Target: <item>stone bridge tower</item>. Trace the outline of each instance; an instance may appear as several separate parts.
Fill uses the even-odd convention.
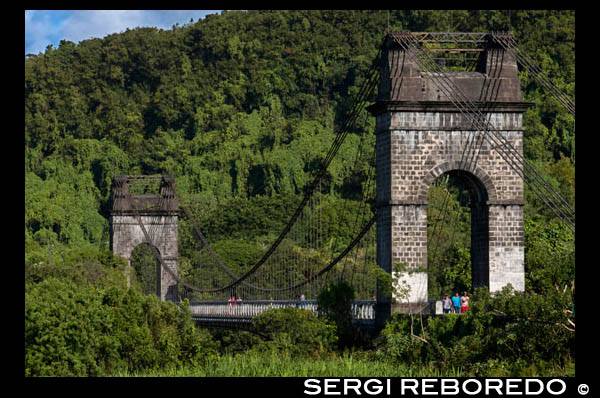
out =
[[[405,263],[409,272],[392,273],[393,277],[406,281],[410,287],[411,311],[427,309],[427,193],[433,180],[445,173],[453,174],[469,187],[471,202],[471,251],[473,287],[487,286],[493,292],[510,283],[517,290],[524,290],[523,208],[524,202],[523,180],[487,141],[478,144],[477,161],[465,162],[464,150],[469,138],[476,132],[471,119],[457,108],[435,81],[440,76],[420,69],[414,53],[409,53],[394,40],[391,32],[387,37],[384,49],[379,90],[376,102],[368,108],[376,117],[376,146],[377,262],[385,271],[392,272],[392,264]],[[475,71],[443,72],[445,76],[487,117],[487,121],[522,155],[523,115],[529,104],[523,102],[514,55],[493,44],[487,34],[466,34],[460,43],[471,42],[478,48],[452,48],[453,52],[478,54]],[[391,305],[391,296],[378,293],[377,324],[385,321],[392,311],[407,311],[406,305]],[[439,42],[435,33],[421,33],[413,37]]]
[[[147,243],[143,232],[138,222],[135,209],[139,214],[153,246],[157,248],[164,262],[177,276],[178,269],[178,205],[174,190],[174,178],[170,176],[118,176],[113,179],[112,194],[113,204],[109,219],[110,225],[110,246],[114,254],[119,255],[127,259],[131,269],[131,252],[140,244]],[[158,284],[156,294],[164,301],[178,301],[177,283],[171,274],[162,267],[159,267],[157,276]],[[128,271],[128,283],[131,275]]]

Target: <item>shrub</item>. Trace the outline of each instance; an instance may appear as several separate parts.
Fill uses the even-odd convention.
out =
[[[317,298],[319,312],[336,325],[338,334],[338,341],[341,347],[347,346],[352,344],[354,339],[354,331],[352,325],[352,312],[351,308],[355,293],[353,288],[344,280],[339,282],[330,284],[320,292]]]
[[[125,259],[115,255],[110,250],[103,250],[93,246],[79,247],[66,249],[62,248],[60,252],[56,251],[51,264],[47,261],[47,253],[42,254],[41,250],[26,252],[25,271],[25,282],[37,283],[51,277],[67,279],[79,284],[89,284],[100,287],[118,286],[125,289],[127,283],[125,269],[127,264]]]
[[[249,350],[257,345],[263,344],[264,339],[255,333],[252,333],[248,331],[240,330],[221,329],[215,328],[206,329],[216,341],[220,343],[219,353],[225,355],[242,353]]]
[[[217,355],[217,345],[206,332],[195,328],[185,302],[181,309],[174,304],[159,301],[157,297],[142,295],[134,290],[115,287],[104,290],[88,285],[78,285],[73,282],[52,277],[36,284],[26,284],[25,329],[25,376],[100,376],[126,369],[130,371],[188,365],[199,365]]]
[[[398,363],[415,362],[425,365],[433,365],[443,371],[459,368],[475,372],[489,374],[502,367],[500,374],[531,374],[552,364],[564,367],[574,359],[574,334],[560,325],[567,325],[565,311],[569,303],[569,294],[552,288],[543,295],[532,292],[514,292],[510,287],[492,295],[483,288],[475,292],[469,311],[463,315],[450,315],[424,318],[424,334],[420,329],[420,322],[414,322],[414,334],[427,337],[425,342],[410,335],[411,319],[406,315],[395,314],[382,332],[376,355],[379,359]]]
[[[303,309],[289,308],[267,310],[253,320],[254,327],[261,333],[271,336],[272,340],[256,347],[257,350],[271,349],[294,356],[310,356],[319,357],[330,350],[337,340],[335,326],[315,316],[312,312]]]
[[[115,319],[114,315],[103,307],[102,298],[94,289],[76,285],[71,282],[51,278],[34,285],[26,285],[25,316],[25,376],[77,376],[100,375],[107,369],[120,368],[125,365],[119,354],[119,341],[110,335]]]

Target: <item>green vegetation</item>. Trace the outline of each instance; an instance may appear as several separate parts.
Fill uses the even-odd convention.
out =
[[[471,211],[469,207],[470,201],[468,192],[459,179],[452,179],[447,173],[436,179],[430,188],[428,194],[428,263],[428,296],[432,298],[443,298],[445,294],[452,295],[456,292],[472,291],[471,266]]]
[[[132,251],[130,260],[131,262],[132,272],[135,272],[135,278],[139,283],[143,294],[157,294],[158,280],[159,277],[160,263],[155,257],[151,247],[145,243],[140,245],[139,245]]]
[[[116,372],[111,376],[120,377],[367,377],[371,378],[380,377],[469,377],[473,376],[484,377],[502,377],[508,375],[510,365],[492,361],[476,369],[467,371],[460,368],[441,371],[437,368],[405,363],[394,363],[378,360],[361,352],[342,355],[333,355],[329,358],[323,359],[313,359],[297,358],[277,353],[262,355],[247,354],[235,355],[225,355],[214,361],[210,367],[192,367],[153,371],[142,371],[134,372],[122,371]],[[545,364],[544,369],[534,368],[528,369],[527,375],[531,377],[574,377],[574,363],[562,367],[554,364]]]
[[[482,376],[508,376],[512,375],[531,376],[538,375],[553,366],[568,369],[574,366],[574,338],[569,320],[574,321],[574,317],[565,312],[571,306],[571,295],[561,290],[548,291],[546,295],[527,292],[515,292],[509,287],[491,296],[484,288],[477,289],[472,298],[472,305],[464,315],[451,314],[441,317],[432,317],[416,322],[408,316],[396,315],[390,320],[381,334],[376,356],[380,360],[398,364],[409,363],[446,372],[456,369]]]
[[[324,317],[328,319],[336,325],[339,338],[339,346],[342,348],[349,346],[354,342],[354,331],[352,325],[352,315],[351,308],[352,302],[355,298],[355,292],[348,282],[342,280],[336,283],[332,283],[326,286],[319,294],[317,300],[319,310],[322,312]]]
[[[261,355],[247,354],[222,356],[209,367],[192,367],[167,370],[134,372],[122,371],[114,373],[114,377],[334,377],[457,377],[466,376],[460,369],[442,373],[435,369],[431,369],[405,364],[400,365],[375,361],[367,356],[360,353],[354,353],[318,359],[310,358],[298,358],[276,352]]]
[[[207,331],[195,328],[185,310],[142,294],[152,291],[152,262],[140,247],[128,290],[124,261],[109,252],[110,186],[115,174],[173,174],[181,201],[188,207],[217,254],[238,274],[250,267],[280,232],[334,140],[333,130],[343,122],[374,58],[388,23],[388,11],[274,11],[229,11],[171,30],[140,28],[75,44],[67,41],[25,60],[25,205],[26,375],[313,375],[561,375],[574,373],[574,337],[565,312],[574,296],[574,236],[530,190],[526,188],[525,225],[526,293],[491,297],[479,291],[467,316],[422,320],[407,328],[406,318],[394,318],[376,342],[349,332],[342,319],[321,320],[301,310],[266,313],[257,322],[272,341],[242,332]],[[574,97],[575,11],[520,10],[508,12],[491,10],[389,11],[389,27],[396,30],[427,31],[511,31],[519,44],[559,88]],[[520,76],[525,101],[536,103],[524,116],[524,154],[543,175],[575,207],[575,122],[571,115],[524,70]],[[360,147],[374,149],[374,119],[364,110],[323,178],[323,248],[338,240],[340,247],[352,240],[355,214],[369,167],[370,153],[363,154],[355,168],[350,166]],[[464,192],[452,181],[439,180],[429,189],[429,217],[438,217],[448,196],[448,216],[434,229],[439,248],[430,252],[430,297],[470,288],[470,217]],[[179,229],[181,275],[191,282],[206,279],[211,271],[197,266],[207,254],[199,249],[190,222],[182,219]],[[336,302],[324,292],[322,304]],[[353,290],[355,297],[362,298],[367,292]]]
[[[81,282],[64,277],[50,276],[37,283],[26,283],[25,306],[25,376],[105,376],[117,371],[167,368],[201,364],[216,356],[218,344],[212,340],[207,332],[196,328],[185,305],[181,308],[171,303],[160,302],[157,296],[140,294],[136,289],[127,289],[121,286],[102,287],[91,281]],[[102,264],[97,269],[102,275],[106,265]]]
[[[312,312],[302,309],[288,308],[270,310],[260,315],[252,323],[258,331],[271,337],[272,341],[268,341],[263,345],[257,345],[257,349],[262,352],[266,351],[282,353],[294,357],[309,357],[317,358],[322,356],[326,353],[330,352],[338,338],[335,326],[316,317]]]

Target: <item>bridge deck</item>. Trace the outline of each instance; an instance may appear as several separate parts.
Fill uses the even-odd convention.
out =
[[[318,315],[318,306],[315,300],[307,300],[303,302],[295,301],[277,300],[267,301],[249,301],[235,304],[235,305],[225,302],[194,302],[190,303],[190,310],[194,319],[199,320],[203,320],[249,322],[255,317],[270,309],[277,308],[285,308],[289,307],[306,309]],[[352,307],[352,311],[353,319],[358,321],[371,320],[375,319],[375,300],[358,300],[353,302]]]

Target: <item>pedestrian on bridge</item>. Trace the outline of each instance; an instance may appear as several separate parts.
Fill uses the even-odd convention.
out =
[[[457,291],[455,294],[456,295],[452,297],[452,302],[454,309],[454,313],[460,313],[461,309],[461,300]]]
[[[233,307],[236,305],[236,300],[234,296],[233,296],[228,300],[229,306],[229,313],[232,314],[234,309]]]
[[[461,307],[462,313],[466,312],[468,310],[469,302],[469,295],[468,297],[466,290],[463,294],[463,295],[461,298]]]
[[[301,308],[305,308],[306,306],[305,298],[305,294],[303,292],[300,297],[300,304]]]
[[[445,297],[443,301],[443,313],[446,314],[450,313],[451,310],[453,305],[452,306],[452,302],[447,294]]]

